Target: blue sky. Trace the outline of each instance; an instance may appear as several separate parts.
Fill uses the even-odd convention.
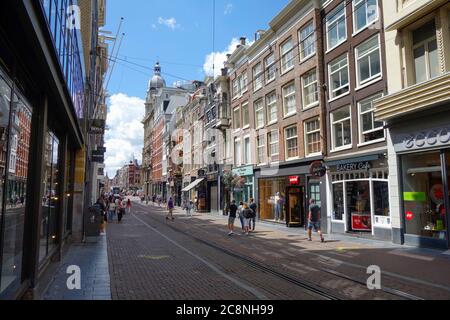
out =
[[[117,63],[114,68],[109,86],[108,113],[106,140],[106,168],[110,178],[114,177],[117,170],[135,157],[141,164],[143,143],[143,126],[141,122],[144,116],[144,103],[148,81],[153,74],[153,67],[157,59],[160,60],[164,78],[169,86],[180,80],[204,80],[205,74],[211,67],[213,47],[212,18],[213,0],[107,0],[106,19],[107,25],[102,29],[116,33],[122,16],[124,19],[121,31],[125,33],[119,54]],[[219,62],[236,44],[237,39],[244,36],[253,41],[255,32],[259,29],[267,29],[270,21],[290,0],[216,0],[216,26],[215,41],[216,73],[223,67],[223,61]]]
[[[203,64],[207,55],[213,51],[212,28],[213,0],[164,0],[160,1],[150,0],[107,0],[107,23],[105,30],[116,32],[121,17],[124,17],[122,31],[126,33],[119,55],[119,59],[127,59],[131,62],[152,68],[156,59],[160,59],[167,83],[171,84],[179,79],[166,75],[169,74],[191,80],[203,80],[204,76]],[[266,29],[270,20],[290,1],[288,0],[216,0],[216,51],[220,52],[225,50],[229,45],[232,39],[246,36],[252,41],[256,29]],[[152,71],[120,61],[129,68],[116,64],[109,88],[111,94],[122,92],[128,95],[144,98],[148,79]],[[141,72],[132,71],[130,67]]]

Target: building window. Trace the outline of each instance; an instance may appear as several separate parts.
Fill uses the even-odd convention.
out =
[[[264,115],[264,108],[263,99],[259,99],[261,100],[256,101],[254,105],[255,113],[255,117],[256,127],[257,129],[263,127],[264,127],[265,122]]]
[[[316,39],[314,27],[312,20],[311,22],[307,24],[304,28],[299,31],[300,47],[300,54],[301,60],[305,59],[315,54],[315,45]]]
[[[288,128],[285,130],[286,148],[286,158],[289,159],[297,158],[299,156],[298,149],[298,141],[297,128],[298,127],[295,126]]]
[[[318,104],[319,100],[318,91],[318,83],[317,78],[316,69],[315,69],[311,71],[302,76],[303,99],[303,108],[305,109],[313,106]]]
[[[352,145],[351,130],[351,119],[350,106],[348,106],[332,113],[331,112],[332,135],[332,144],[333,150],[337,150]]]
[[[358,86],[363,85],[368,82],[377,78],[381,77],[381,61],[379,39],[378,35],[356,47],[355,51],[357,68],[357,78]]]
[[[240,139],[236,138],[235,140],[234,147],[234,161],[235,165],[239,167],[241,164],[242,159],[241,154],[241,143]]]
[[[288,71],[294,67],[294,50],[293,42],[292,38],[287,41],[281,45],[281,69],[282,73],[284,73]]]
[[[276,65],[275,56],[272,52],[272,54],[268,56],[265,60],[265,63],[266,83],[268,83],[272,81],[276,78]]]
[[[242,124],[243,128],[244,128],[248,127],[250,123],[249,120],[249,107],[248,103],[246,103],[242,105]]]
[[[271,161],[271,162],[275,162],[279,161],[279,134],[277,130],[273,130],[268,134],[269,150],[269,157]]]
[[[234,129],[240,129],[241,127],[241,123],[240,108],[235,108],[237,109],[234,109],[233,115]]]
[[[260,164],[265,163],[266,159],[265,158],[265,139],[264,135],[259,135],[257,138],[257,148],[258,160],[258,164]]]
[[[296,113],[296,100],[295,83],[293,82],[282,88],[283,94],[283,103],[284,117],[292,115]]]
[[[413,54],[415,70],[415,79],[416,83],[421,83],[436,77],[440,75],[439,66],[439,62],[437,45],[436,34],[436,29],[434,20],[413,32]]]
[[[345,1],[337,7],[337,8],[327,15],[326,20],[327,44],[327,49],[330,50],[342,43],[347,39],[347,34],[346,19],[345,6],[346,8]]]
[[[359,110],[360,124],[360,143],[366,143],[381,140],[385,138],[384,123],[381,121],[376,121],[374,114],[374,107],[373,102],[378,99],[382,97],[382,93],[377,95],[369,98],[358,103]]]
[[[306,155],[309,156],[322,153],[321,152],[321,140],[320,119],[318,118],[305,122],[305,137],[306,151]]]
[[[239,83],[239,78],[235,78],[237,79],[233,80],[232,84],[233,90],[233,98],[237,98],[240,94]]]
[[[278,120],[278,116],[277,99],[276,92],[272,92],[274,93],[269,94],[266,99],[267,101],[267,113],[268,123],[271,124],[277,121]]]
[[[353,0],[354,24],[354,29],[355,33],[365,28],[378,19],[378,0]]]
[[[244,140],[244,161],[246,165],[251,164],[251,150],[250,137],[246,137]]]
[[[333,207],[332,220],[337,221],[343,221],[344,219],[345,212],[344,201],[344,183],[340,182],[340,183],[333,184]]]
[[[248,91],[248,78],[246,70],[241,76],[240,79],[240,83],[241,95],[247,91]]]
[[[336,98],[341,96],[349,92],[349,79],[348,60],[347,53],[329,64],[329,72],[330,94],[331,98]]]
[[[262,63],[258,63],[253,69],[253,88],[255,92],[263,87],[263,74]]]

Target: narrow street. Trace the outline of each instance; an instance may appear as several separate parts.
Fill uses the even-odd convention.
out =
[[[356,239],[330,239],[324,244],[317,242],[309,243],[301,230],[283,230],[267,225],[257,225],[257,232],[248,237],[238,234],[228,238],[223,218],[204,215],[197,215],[192,218],[185,217],[181,211],[177,212],[175,221],[165,221],[165,212],[162,208],[134,203],[131,215],[126,215],[122,223],[109,223],[107,231],[108,255],[112,300],[241,300],[268,299],[272,300],[367,299],[450,299],[450,275],[445,271],[450,269],[450,256],[435,251],[404,247],[398,248],[391,244],[367,242]],[[365,271],[372,263],[380,266],[382,273],[382,290],[368,290],[366,284],[368,276]]]

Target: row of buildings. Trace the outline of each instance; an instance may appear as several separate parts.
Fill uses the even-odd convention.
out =
[[[61,260],[66,245],[83,240],[86,235],[86,220],[89,206],[93,204],[101,189],[103,182],[104,135],[106,115],[105,95],[103,81],[108,68],[108,38],[99,30],[105,23],[106,5],[105,0],[5,0],[0,2],[0,229],[0,299],[14,299],[19,298],[38,299],[50,281],[52,267]]]
[[[130,161],[130,163],[125,165],[117,171],[115,177],[110,180],[108,176],[106,177],[104,189],[105,192],[109,192],[115,188],[119,188],[120,190],[131,191],[137,191],[141,190],[142,186],[141,177],[141,167],[136,159],[134,161]]]
[[[231,199],[246,201],[256,198],[259,220],[293,226],[305,227],[309,200],[313,198],[322,206],[322,227],[329,233],[343,233],[406,244],[449,248],[449,238],[450,88],[450,2],[438,0],[293,0],[270,22],[267,30],[258,31],[250,46],[244,38],[227,60],[220,77],[194,83],[192,88],[167,88],[157,65],[149,86],[144,123],[145,135],[143,182],[146,193],[196,200],[200,211],[223,213]]]

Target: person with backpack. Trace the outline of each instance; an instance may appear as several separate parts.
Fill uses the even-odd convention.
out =
[[[241,224],[242,230],[245,231],[244,220],[243,211],[244,203],[241,201],[238,208],[238,213]]]
[[[172,197],[171,196],[168,202],[167,201],[167,205],[168,215],[166,216],[166,220],[170,220],[174,221],[175,220],[173,216],[174,202]]]
[[[248,237],[249,233],[249,228],[250,220],[253,215],[253,212],[248,205],[249,204],[244,204],[243,207],[242,214],[244,222],[244,232]]]
[[[236,219],[236,215],[238,210],[238,208],[235,200],[233,200],[229,208],[229,217],[228,222],[229,236],[232,236],[234,233],[234,224]]]
[[[256,221],[257,213],[257,206],[253,198],[251,198],[250,201],[250,208],[253,212],[252,216],[250,220],[249,230],[250,229],[253,233],[255,230]],[[252,227],[252,223],[253,221],[253,225]]]

